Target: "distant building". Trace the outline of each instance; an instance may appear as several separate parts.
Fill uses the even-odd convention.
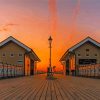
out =
[[[24,75],[34,75],[36,71],[37,62],[41,61],[40,60],[33,50],[27,46],[22,43],[11,36],[9,37],[0,43],[0,62],[6,63],[14,65],[22,66],[24,71],[23,72]]]
[[[64,73],[67,75],[74,74],[72,75],[77,75],[78,73],[78,66],[92,64],[100,64],[100,43],[89,37],[87,37],[87,38],[83,40],[77,44],[67,50],[61,58],[60,60],[64,68]]]

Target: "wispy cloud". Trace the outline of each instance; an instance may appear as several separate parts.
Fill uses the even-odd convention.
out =
[[[5,32],[10,31],[11,30],[13,26],[18,26],[18,24],[10,23],[6,23],[8,24],[2,25],[0,27],[0,31]]]
[[[9,23],[5,25],[6,27],[11,26],[17,26],[19,24]]]

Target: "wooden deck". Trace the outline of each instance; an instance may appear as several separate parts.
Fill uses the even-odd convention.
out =
[[[37,75],[35,76],[27,77],[23,77],[19,78],[11,79],[0,80],[0,100],[100,100],[100,80],[98,79],[83,78],[79,77],[63,76],[59,75],[55,76],[58,78],[55,80],[47,80],[45,75]]]

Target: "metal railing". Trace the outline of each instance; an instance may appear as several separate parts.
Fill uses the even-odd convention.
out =
[[[17,65],[13,65],[5,63],[0,63],[0,78],[6,78],[15,77],[24,76],[24,67],[22,66]]]
[[[78,67],[78,74],[79,76],[92,77],[99,77],[100,79],[100,64],[93,64],[91,65],[83,65]]]

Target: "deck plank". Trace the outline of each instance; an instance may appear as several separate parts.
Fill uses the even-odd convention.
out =
[[[57,97],[55,89],[54,84],[55,81],[51,81],[51,96],[52,100],[57,100]]]
[[[42,94],[40,98],[40,100],[45,100],[46,99],[46,95],[48,87],[48,80],[45,86]]]
[[[50,81],[52,80],[48,80],[48,85],[46,93],[46,98],[44,99],[48,100],[51,100],[51,86]]]
[[[47,80],[45,75],[36,75],[34,76],[24,77],[12,79],[0,80],[0,100],[100,100],[100,80],[98,79],[94,79],[78,77],[66,76],[58,75],[54,76],[58,78],[54,80]]]

